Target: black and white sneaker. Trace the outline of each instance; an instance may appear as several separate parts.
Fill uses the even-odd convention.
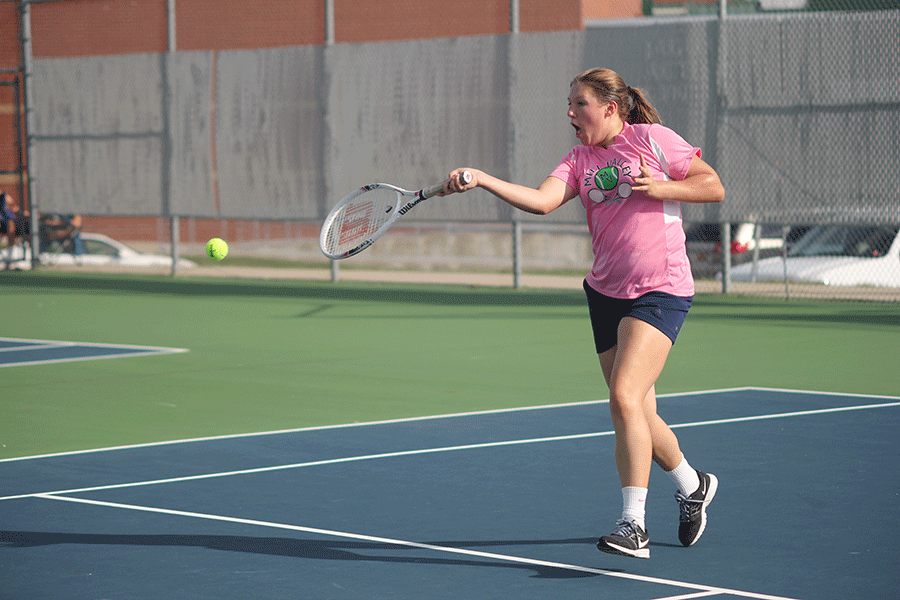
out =
[[[716,476],[697,470],[700,481],[700,486],[691,496],[686,496],[680,492],[676,492],[675,496],[679,504],[680,510],[678,537],[683,546],[691,546],[698,540],[705,530],[707,520],[706,513],[706,507],[713,499],[717,491],[718,481]]]
[[[611,535],[601,537],[597,545],[598,549],[604,552],[631,557],[649,559],[650,554],[648,533],[633,521],[621,519],[616,522],[617,528]]]

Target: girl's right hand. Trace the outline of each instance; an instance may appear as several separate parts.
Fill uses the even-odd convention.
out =
[[[478,186],[478,170],[466,167],[456,169],[449,174],[448,181],[444,188],[444,195],[454,193],[460,193],[468,191]],[[467,184],[462,177],[462,174],[467,171],[471,174],[471,179]]]

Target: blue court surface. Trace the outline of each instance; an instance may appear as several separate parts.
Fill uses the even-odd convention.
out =
[[[613,457],[613,434],[605,401],[184,441],[0,461],[0,599],[177,598],[407,599],[438,598],[590,599],[787,598],[804,599],[899,598],[900,590],[900,398],[861,396],[751,388],[662,396],[658,412],[673,427],[692,466],[717,474],[720,482],[705,535],[688,549],[677,542],[678,511],[672,482],[655,467],[647,506],[651,560],[616,557],[596,551],[596,537],[610,532],[622,506]]]

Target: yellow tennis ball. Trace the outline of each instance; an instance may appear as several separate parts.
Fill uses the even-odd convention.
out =
[[[206,246],[206,252],[208,256],[216,260],[222,260],[228,254],[228,246],[226,242],[220,238],[214,238],[209,240]]]

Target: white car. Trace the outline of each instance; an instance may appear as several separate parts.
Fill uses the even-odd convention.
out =
[[[809,227],[788,227],[786,231],[782,225],[746,223],[731,224],[731,265],[738,265],[752,260],[756,253],[760,259],[780,254],[786,241],[789,248]],[[722,269],[721,242],[720,238],[722,227],[719,223],[691,223],[686,228],[686,248],[694,277],[701,279],[714,277]],[[754,253],[758,234],[759,252]]]
[[[71,246],[62,251],[46,251],[39,254],[40,264],[47,265],[109,266],[114,265],[130,267],[170,267],[172,263],[171,256],[142,253],[123,243],[102,234],[81,232],[80,236],[84,249],[83,254],[73,254]],[[0,268],[6,267],[7,262],[11,269],[30,269],[30,248],[19,245],[0,251]],[[178,266],[188,268],[198,266],[195,262],[185,259],[178,259]]]
[[[753,263],[745,263],[731,269],[731,281],[785,281],[810,282],[828,285],[851,286],[871,286],[900,288],[900,239],[898,226],[863,226],[830,225],[815,227],[802,236],[790,249],[786,258],[776,257],[760,260],[754,267]]]

